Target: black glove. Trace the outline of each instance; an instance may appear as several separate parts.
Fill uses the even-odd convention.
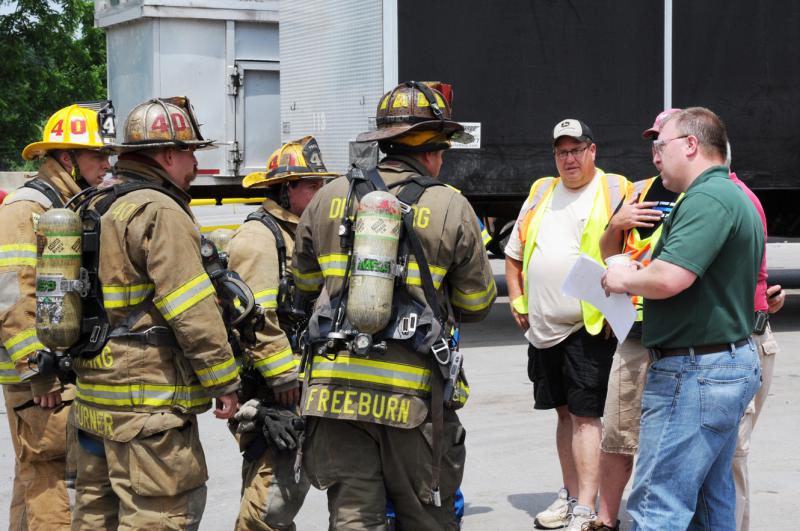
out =
[[[301,418],[291,409],[273,406],[259,408],[260,412],[259,416],[263,421],[262,431],[267,441],[272,443],[279,450],[293,450],[297,448],[300,433],[304,428],[304,424]]]

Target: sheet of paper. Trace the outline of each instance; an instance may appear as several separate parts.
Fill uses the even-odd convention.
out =
[[[564,294],[583,300],[597,308],[604,316],[609,323],[620,344],[624,342],[636,318],[637,312],[630,298],[623,294],[613,294],[607,297],[601,286],[601,277],[606,269],[586,254],[582,254],[576,262],[566,277],[561,289]]]

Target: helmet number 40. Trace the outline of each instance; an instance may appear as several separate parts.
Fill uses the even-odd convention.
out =
[[[87,126],[86,125],[86,121],[82,119],[75,119],[70,121],[70,133],[73,135],[80,135],[86,133]],[[53,126],[51,130],[51,134],[55,136],[63,137],[64,133],[63,128],[63,120],[58,120]]]
[[[175,132],[186,130],[187,126],[184,116],[177,112],[175,113],[171,113],[170,118]],[[169,128],[164,114],[159,114],[152,123],[151,128],[152,131],[168,132]]]

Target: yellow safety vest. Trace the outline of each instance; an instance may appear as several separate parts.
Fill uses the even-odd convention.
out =
[[[594,259],[599,263],[603,263],[599,243],[601,237],[614,210],[627,195],[630,184],[624,176],[604,173],[600,169],[601,175],[597,178],[601,179],[591,212],[581,237],[580,251]],[[561,180],[557,177],[544,177],[533,183],[528,199],[528,208],[522,219],[519,230],[520,239],[524,247],[522,272],[523,278],[523,295],[520,305],[526,314],[528,307],[527,295],[528,291],[527,271],[541,223],[545,212],[552,199],[552,192]],[[602,313],[594,307],[582,300],[581,304],[584,326],[590,334],[597,335],[602,329],[604,319]]]
[[[644,266],[650,265],[654,249],[661,236],[663,227],[663,221],[646,239],[641,237],[637,228],[633,228],[628,231],[625,236],[623,252],[630,254],[633,259],[637,260]],[[638,195],[637,203],[648,201],[647,194],[658,177],[658,175],[653,177],[632,183],[631,195],[636,194]],[[641,321],[643,317],[643,298],[640,296],[632,296],[632,301],[637,310],[637,321]],[[676,199],[676,203],[685,194],[681,193]]]

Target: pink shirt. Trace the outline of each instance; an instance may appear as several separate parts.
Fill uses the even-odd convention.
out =
[[[756,311],[767,311],[768,307],[766,292],[767,288],[766,246],[759,274],[755,293],[754,306]],[[738,185],[743,190],[755,207],[761,219],[764,231],[765,244],[767,237],[767,225],[765,213],[758,197],[738,178],[734,172],[730,172],[730,177],[734,183]]]

